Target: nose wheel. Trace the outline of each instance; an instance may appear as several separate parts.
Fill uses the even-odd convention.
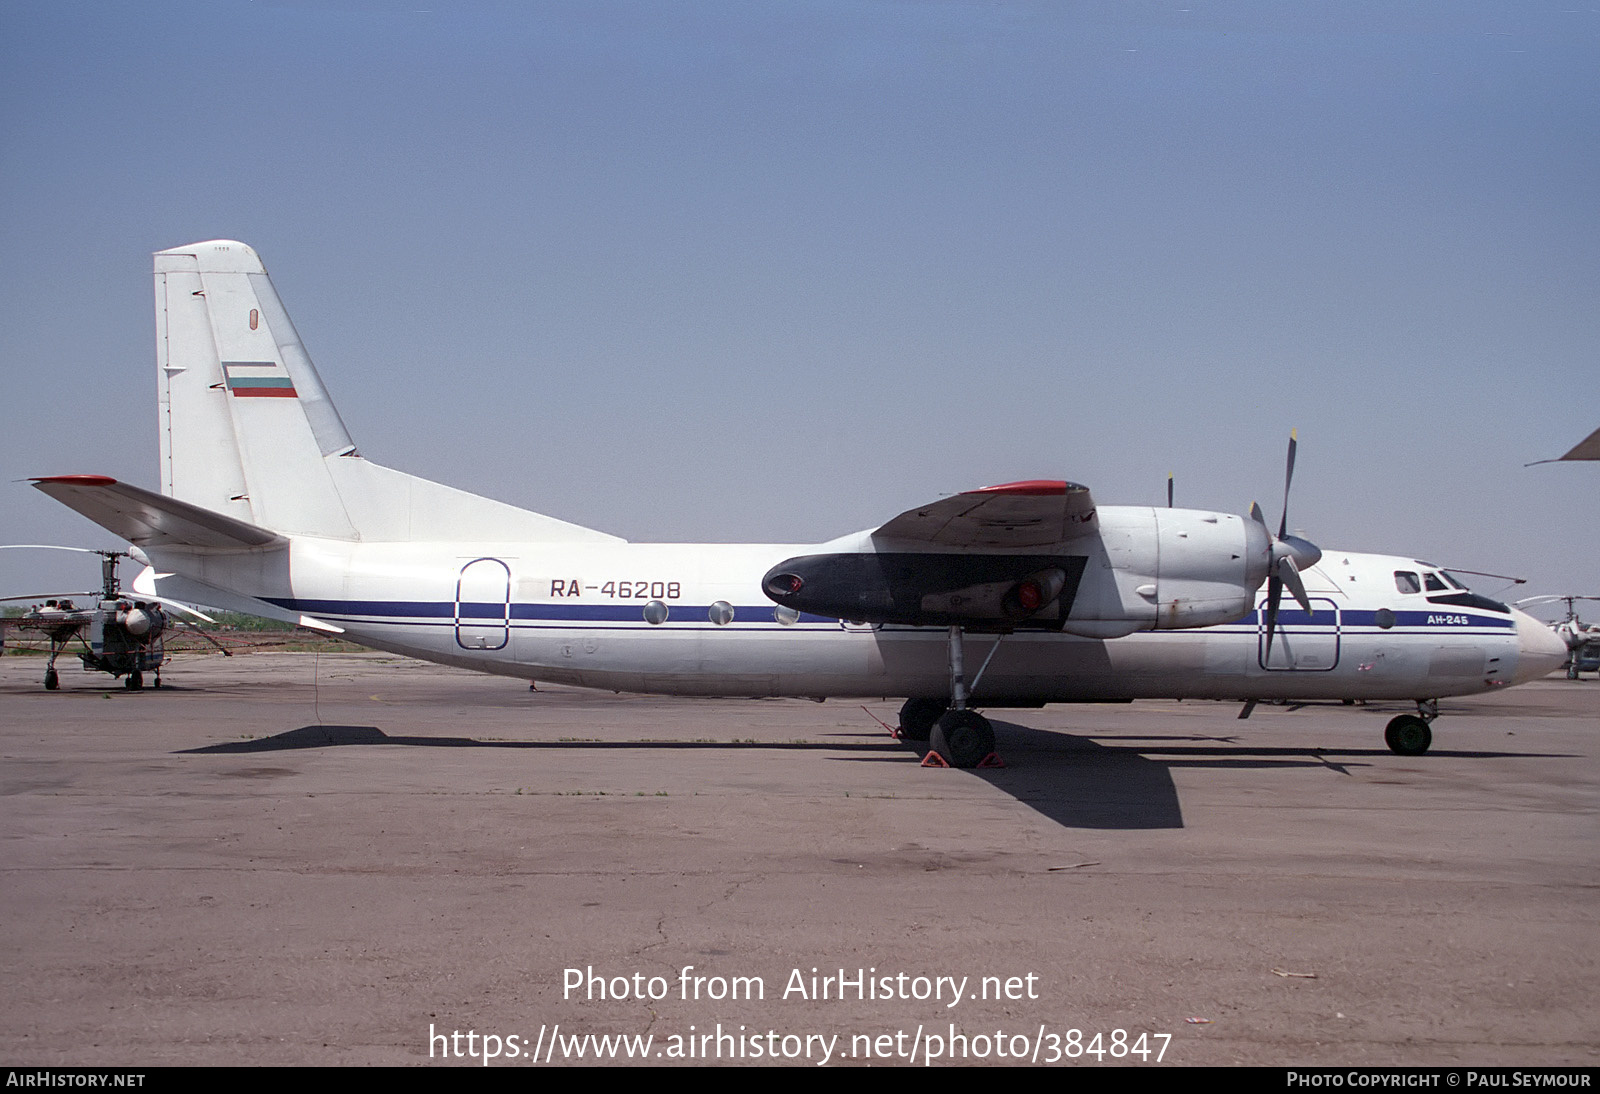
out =
[[[1424,754],[1431,745],[1432,737],[1430,724],[1437,716],[1437,700],[1423,700],[1418,702],[1418,713],[1397,716],[1388,723],[1385,730],[1385,741],[1392,752],[1405,756],[1416,756]]]

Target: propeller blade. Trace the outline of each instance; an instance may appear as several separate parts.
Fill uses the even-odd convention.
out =
[[[1278,562],[1277,573],[1283,584],[1287,586],[1301,607],[1309,614],[1313,613],[1305,587],[1293,557],[1285,555]]]
[[[1173,507],[1174,499],[1174,477],[1173,473],[1169,473],[1167,485],[1167,506],[1169,509]]]
[[[1313,543],[1300,537],[1288,535],[1288,503],[1296,460],[1298,443],[1296,430],[1291,430],[1286,459],[1284,497],[1280,526],[1276,536],[1271,534],[1260,506],[1253,502],[1250,509],[1250,517],[1260,525],[1270,539],[1268,564],[1266,568],[1267,582],[1264,654],[1263,664],[1268,663],[1276,634],[1284,587],[1288,588],[1297,603],[1310,615],[1314,614],[1302,576],[1302,571],[1319,564],[1322,552]]]
[[[1266,624],[1265,651],[1262,665],[1269,665],[1272,643],[1276,628],[1283,583],[1275,568],[1268,582],[1268,602]]]
[[[1284,498],[1278,539],[1282,539],[1287,533],[1287,507],[1294,469],[1297,447],[1297,431],[1292,429],[1287,455]]]

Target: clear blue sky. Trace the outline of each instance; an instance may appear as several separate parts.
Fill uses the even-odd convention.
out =
[[[1159,503],[1175,470],[1180,504],[1242,512],[1257,498],[1276,522],[1288,429],[1302,440],[1290,523],[1327,548],[1382,550],[1533,578],[1524,592],[1600,592],[1597,465],[1521,466],[1565,451],[1600,423],[1600,11],[1593,2],[969,2],[570,3],[0,2],[0,359],[10,415],[0,439],[0,541],[111,545],[107,535],[16,480],[30,475],[90,471],[156,486],[150,251],[202,239],[236,237],[258,248],[362,451],[378,461],[634,539],[814,541],[871,525],[940,494],[1017,478],[1064,477],[1088,483],[1101,503]],[[0,587],[12,592],[88,580],[81,564],[0,552]]]

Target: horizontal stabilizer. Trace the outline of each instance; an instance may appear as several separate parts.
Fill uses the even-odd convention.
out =
[[[33,479],[35,487],[138,547],[176,547],[257,549],[287,546],[288,539],[258,526],[104,476],[68,475]]]

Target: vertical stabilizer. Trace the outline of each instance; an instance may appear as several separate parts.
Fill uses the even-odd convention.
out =
[[[155,264],[160,418],[163,491],[173,497],[278,531],[352,539],[358,536],[324,462],[324,456],[348,453],[354,448],[254,251],[239,242],[213,241],[156,253]]]
[[[280,533],[372,541],[460,540],[617,542],[614,537],[382,467],[361,458],[255,251],[240,242],[217,240],[157,252],[154,257],[162,491],[169,496]]]

